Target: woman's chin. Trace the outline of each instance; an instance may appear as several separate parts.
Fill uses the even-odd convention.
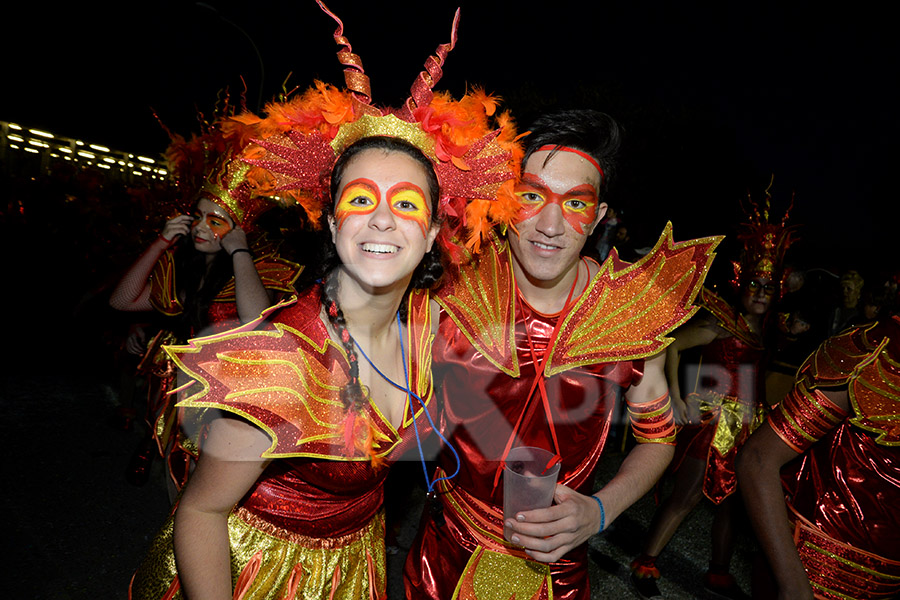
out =
[[[357,288],[363,292],[375,296],[405,292],[412,277],[412,272],[401,275],[364,268],[357,269],[345,267],[344,272],[345,277],[353,281]]]

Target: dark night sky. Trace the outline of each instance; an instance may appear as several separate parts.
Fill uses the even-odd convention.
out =
[[[627,131],[620,175],[608,200],[625,208],[641,243],[656,235],[666,220],[674,221],[676,238],[731,232],[740,215],[739,202],[749,191],[759,198],[773,172],[775,205],[783,208],[796,192],[793,222],[804,224],[796,254],[809,265],[842,269],[877,256],[882,263],[894,263],[894,230],[900,216],[893,178],[898,160],[898,43],[887,12],[854,2],[851,12],[829,12],[821,3],[553,2],[510,13],[506,3],[433,0],[423,9],[413,2],[364,2],[331,0],[329,6],[344,19],[346,33],[371,77],[376,104],[398,105],[433,48],[447,40],[455,6],[462,5],[458,47],[449,56],[439,88],[460,96],[467,84],[478,84],[504,97],[524,127],[536,111],[557,106],[590,106],[612,114]],[[4,58],[0,118],[128,151],[157,155],[168,143],[150,108],[173,130],[187,134],[194,128],[197,109],[210,113],[219,89],[240,90],[243,75],[251,108],[277,94],[289,72],[291,85],[307,86],[314,76],[339,85],[343,83],[332,37],[336,25],[311,0],[196,3],[170,0],[163,2],[27,3],[9,13],[0,42]]]

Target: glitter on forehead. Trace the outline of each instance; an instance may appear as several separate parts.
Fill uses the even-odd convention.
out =
[[[349,146],[361,139],[376,136],[382,136],[400,138],[412,144],[425,154],[432,162],[438,163],[434,148],[434,139],[417,124],[404,121],[393,115],[382,116],[364,115],[356,121],[343,125],[338,132],[331,144],[336,155],[340,155]]]

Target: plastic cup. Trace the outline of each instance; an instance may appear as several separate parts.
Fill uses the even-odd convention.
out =
[[[503,516],[505,521],[510,519],[515,520],[517,512],[549,507],[552,503],[560,466],[558,462],[548,469],[546,467],[555,456],[552,452],[536,447],[517,447],[510,450],[504,465],[504,509]],[[508,541],[512,534],[504,526],[504,536]]]

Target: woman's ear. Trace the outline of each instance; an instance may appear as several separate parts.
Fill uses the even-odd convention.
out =
[[[336,236],[337,230],[335,220],[333,215],[329,215],[327,218],[328,226],[331,232],[332,243],[336,243]]]
[[[426,237],[426,253],[431,251],[433,245],[438,234],[440,230],[440,223],[432,222],[431,226],[428,231]]]

